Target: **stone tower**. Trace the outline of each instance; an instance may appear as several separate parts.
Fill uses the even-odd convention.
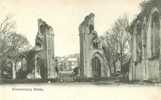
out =
[[[37,68],[41,70],[42,69],[43,73],[42,75],[46,78],[55,78],[56,76],[55,77],[54,62],[54,37],[53,28],[46,23],[46,22],[41,19],[38,19],[38,32],[36,37],[35,46],[36,47],[38,52],[35,56],[36,62],[39,59],[43,59],[39,62],[42,63],[41,61],[45,62],[42,64],[44,65],[40,64],[40,66],[41,68]],[[36,65],[38,66],[38,61]],[[46,75],[43,75],[44,74]]]
[[[84,21],[83,21],[79,27],[80,42],[80,60],[81,72],[80,70],[81,77],[85,77],[86,76],[85,73],[89,73],[86,71],[88,71],[87,67],[84,66],[88,66],[87,63],[88,55],[89,53],[87,49],[90,49],[88,48],[91,41],[91,39],[87,39],[89,34],[91,33],[89,32],[94,30],[94,15],[92,12],[88,17],[87,15]]]
[[[107,65],[107,61],[104,55],[104,53],[102,49],[101,42],[98,37],[97,34],[97,33],[94,28],[94,19],[95,15],[92,13],[89,14],[89,15],[85,17],[84,21],[80,24],[79,28],[80,42],[80,76],[83,78],[97,78],[99,79],[101,77],[109,77],[109,69]]]

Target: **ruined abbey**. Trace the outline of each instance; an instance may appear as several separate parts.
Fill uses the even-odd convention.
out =
[[[161,38],[161,8],[159,5],[155,4],[148,9],[143,9],[137,17],[133,22],[131,26],[130,32],[132,37],[131,43],[131,47],[132,57],[131,64],[129,72],[129,80],[143,80],[160,81],[161,79]]]
[[[54,60],[55,62],[54,47],[54,37],[53,28],[46,23],[46,22],[41,19],[38,19],[38,31],[35,40],[35,45],[31,50],[24,52],[23,53],[19,55],[21,59],[16,64],[16,66],[13,66],[12,70],[13,76],[12,78],[15,79],[22,79],[26,78],[31,79],[45,79],[56,78]],[[21,71],[18,69],[25,69]],[[21,73],[18,73],[19,70]],[[21,75],[16,75],[19,74]],[[18,68],[19,67],[21,68]]]
[[[90,78],[106,78],[110,77],[110,74],[106,58],[102,48],[102,43],[100,39],[99,39],[96,30],[95,32],[94,23],[94,19],[95,15],[92,13],[85,17],[84,21],[80,24],[79,28],[80,42],[80,61],[81,77]]]
[[[54,68],[54,37],[53,28],[47,24],[47,23],[40,19],[38,19],[38,32],[36,38],[35,45],[34,49],[36,53],[35,54],[35,78],[40,78],[42,77],[46,79],[48,78],[52,78],[56,77],[54,73],[55,73]],[[43,71],[42,74],[41,76],[41,71]]]
[[[127,77],[129,81],[144,81],[161,82],[161,6],[155,3],[147,9],[143,8],[136,18],[132,22],[128,30],[131,36],[130,47],[131,53],[128,68]],[[24,72],[24,77],[31,79],[54,79],[59,77],[57,66],[57,61],[55,56],[54,39],[54,35],[53,28],[44,21],[42,19],[38,19],[38,31],[35,40],[35,46],[30,50],[20,55],[21,60],[18,61],[21,63],[22,72]],[[79,70],[77,74],[79,74],[80,79],[88,79],[90,78],[95,79],[99,79],[104,78],[108,80],[112,75],[111,74],[108,62],[107,57],[103,49],[103,41],[99,37],[95,29],[95,25],[94,21],[95,17],[94,13],[91,13],[85,17],[82,23],[80,23],[78,30],[79,30],[80,50],[79,61],[79,65],[77,66]],[[14,79],[18,78],[17,74],[18,66],[17,64],[16,66],[12,66],[12,78]],[[75,63],[78,62],[74,59]],[[69,64],[72,66],[72,63]],[[65,61],[67,60],[62,60]]]

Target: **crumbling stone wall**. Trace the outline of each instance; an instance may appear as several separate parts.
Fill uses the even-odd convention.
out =
[[[132,34],[132,41],[131,45],[132,58],[129,75],[129,80],[138,80],[142,81],[147,80],[155,81],[159,81],[161,80],[160,73],[160,63],[161,59],[160,57],[161,45],[160,41],[161,35],[161,29],[160,23],[161,25],[160,15],[161,17],[160,12],[157,8],[153,8],[148,15],[142,16],[137,18],[135,22],[133,23]]]
[[[54,37],[53,28],[46,23],[46,22],[41,19],[38,19],[38,32],[36,36],[35,43],[35,48],[34,46],[35,54],[35,70],[34,68],[35,72],[35,76],[37,76],[37,78],[41,78],[45,79],[50,78],[55,78],[54,61]]]
[[[99,66],[101,70],[101,74],[100,77],[108,77],[110,76],[109,71],[109,69],[107,65],[107,61],[105,57],[104,56],[101,44],[101,41],[100,41],[96,31],[95,32],[94,23],[94,19],[95,15],[92,13],[90,14],[89,15],[85,17],[84,21],[80,24],[79,28],[80,42],[80,64],[81,64],[80,66],[81,72],[80,72],[82,77],[87,78],[95,78],[94,75],[92,67],[92,62],[93,64],[92,59],[95,57],[97,57],[99,60],[101,64],[100,66]]]

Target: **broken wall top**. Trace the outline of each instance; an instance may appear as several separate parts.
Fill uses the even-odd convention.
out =
[[[47,32],[48,31],[52,32],[53,30],[53,28],[44,21],[43,20],[39,18],[38,21],[38,32],[43,33]]]
[[[91,25],[91,27],[94,31],[94,17],[95,17],[94,13],[91,13],[85,17],[83,22],[81,23],[79,27],[79,30],[82,34],[82,31],[86,31],[86,33],[89,29]]]

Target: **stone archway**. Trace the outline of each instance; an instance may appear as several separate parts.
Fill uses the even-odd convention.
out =
[[[100,59],[96,56],[92,58],[92,76],[95,78],[100,78],[101,76],[101,63]]]
[[[90,62],[91,66],[90,64],[91,68],[91,72],[92,78],[97,78],[95,79],[99,78],[98,79],[105,76],[103,75],[105,74],[104,71],[106,70],[107,71],[105,68],[104,64],[105,64],[103,56],[101,51],[97,50],[94,50],[91,57]]]
[[[156,11],[152,13],[151,20],[151,34],[152,32],[151,37],[151,45],[152,57],[159,57],[160,53],[160,15],[158,11]]]
[[[161,32],[160,27],[161,26],[160,23],[161,23],[160,18],[160,12],[157,8],[153,8],[151,11],[151,13],[149,15],[148,25],[147,36],[147,54],[148,58],[155,59],[155,58],[159,58],[160,52],[160,43],[161,45],[160,41],[161,43],[160,38],[161,34],[159,33]]]

